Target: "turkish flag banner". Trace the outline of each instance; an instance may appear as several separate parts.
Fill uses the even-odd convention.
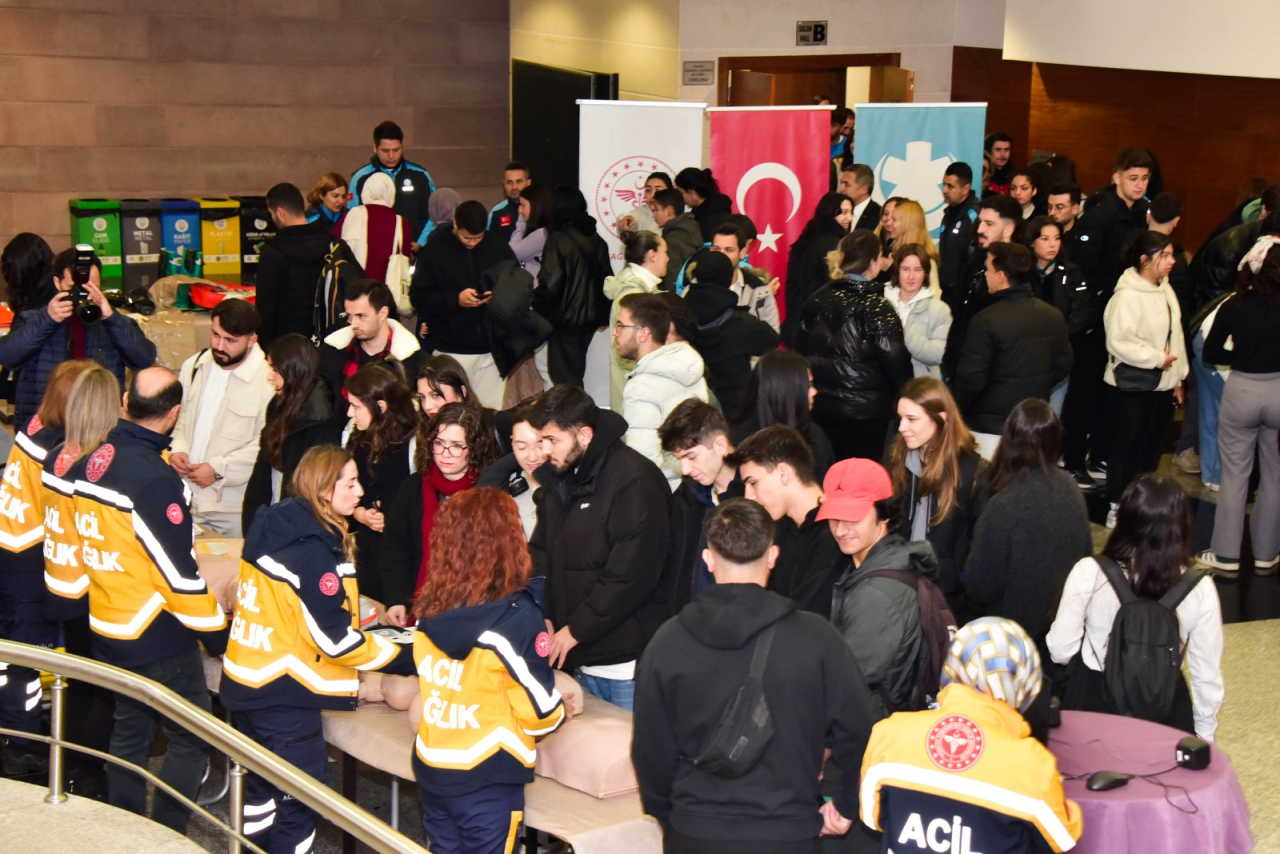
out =
[[[779,311],[785,314],[785,277],[790,248],[811,218],[821,196],[830,190],[830,106],[807,107],[710,108],[710,167],[723,192],[733,200],[735,212],[748,216],[757,227],[758,241],[751,251],[750,263],[783,280],[783,289],[777,296]]]

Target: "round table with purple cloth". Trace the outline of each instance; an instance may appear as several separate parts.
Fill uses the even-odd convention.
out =
[[[1158,852],[1162,854],[1197,854],[1246,852],[1252,850],[1248,806],[1227,755],[1212,744],[1210,766],[1198,771],[1175,767],[1176,743],[1187,734],[1159,724],[1125,717],[1085,712],[1062,712],[1062,725],[1050,731],[1049,747],[1063,776],[1084,775],[1081,779],[1064,779],[1065,795],[1081,807],[1085,832],[1073,851],[1082,854],[1121,854],[1125,852]],[[1086,787],[1088,776],[1099,769],[1129,774],[1149,774],[1173,767],[1172,771],[1151,779],[1131,779],[1127,785],[1108,791],[1090,792]]]

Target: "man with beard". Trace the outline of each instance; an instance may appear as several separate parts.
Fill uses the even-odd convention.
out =
[[[260,436],[265,422],[266,406],[275,391],[266,378],[270,368],[256,338],[260,320],[257,308],[243,299],[225,299],[212,311],[211,347],[186,359],[180,371],[184,401],[173,431],[169,464],[191,486],[191,515],[199,526],[226,537],[242,537],[241,522],[245,488],[258,454]]]
[[[952,309],[953,321],[948,337],[943,363],[944,375],[948,378],[954,378],[970,320],[991,303],[986,276],[986,262],[989,247],[995,243],[1006,243],[1015,240],[1022,220],[1021,206],[1008,195],[996,195],[981,201],[974,233],[974,246],[960,279],[952,292],[944,295]]]
[[[573,673],[586,692],[626,709],[633,709],[635,663],[666,614],[657,590],[668,548],[670,490],[658,467],[621,441],[628,425],[619,414],[599,409],[584,389],[559,384],[540,397],[527,419],[538,434],[548,459],[534,474],[542,486],[537,504],[537,524],[529,544],[535,574],[547,578],[545,614],[551,636],[548,655],[550,666]]]
[[[406,377],[413,378],[426,357],[416,336],[394,317],[396,311],[394,297],[384,283],[371,279],[359,279],[346,286],[343,306],[348,325],[340,327],[325,337],[319,349],[321,374],[330,385],[334,398],[346,400],[345,382],[368,362],[395,359],[403,365]]]

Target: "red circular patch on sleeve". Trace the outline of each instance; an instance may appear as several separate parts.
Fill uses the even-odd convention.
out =
[[[181,507],[176,503],[171,503],[166,510],[166,516],[170,522],[176,525],[181,524],[184,517],[184,513]]]
[[[86,464],[86,475],[90,482],[97,482],[105,473],[113,460],[115,451],[112,444],[102,444],[89,458]]]
[[[72,457],[76,455],[76,450],[65,446],[59,453],[55,461],[54,468],[54,472],[57,477],[62,477],[66,474],[70,467],[72,462]]]
[[[37,415],[32,417],[28,425],[27,434],[30,436],[35,434],[41,430],[43,426],[41,421]]]
[[[551,640],[549,635],[546,631],[542,631],[535,639],[535,651],[539,657],[547,658],[551,649]]]
[[[331,571],[323,575],[319,581],[319,588],[324,595],[331,596],[338,594],[341,588],[341,583],[337,575]]]
[[[956,772],[966,770],[974,765],[982,755],[984,748],[984,736],[982,730],[975,722],[963,715],[951,714],[939,720],[930,730],[927,736],[926,747],[930,759],[941,769]]]

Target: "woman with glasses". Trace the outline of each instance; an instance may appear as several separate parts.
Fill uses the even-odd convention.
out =
[[[460,401],[442,406],[428,425],[415,454],[416,472],[403,482],[388,512],[381,559],[383,601],[387,608],[386,620],[399,627],[411,625],[407,607],[425,582],[427,571],[425,557],[429,555],[434,521],[441,505],[451,497],[475,486],[481,470],[500,457],[500,451],[481,412]]]

